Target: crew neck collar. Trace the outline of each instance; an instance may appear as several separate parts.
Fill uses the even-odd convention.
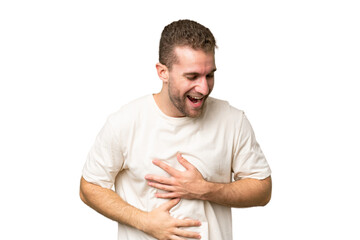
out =
[[[156,94],[152,94],[149,96],[151,99],[152,105],[156,111],[162,118],[175,124],[179,124],[191,122],[195,121],[199,118],[183,117],[172,117],[167,115],[160,109],[155,100],[154,95]]]

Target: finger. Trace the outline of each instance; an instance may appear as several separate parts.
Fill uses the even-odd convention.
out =
[[[178,220],[177,225],[177,227],[197,227],[201,226],[201,222],[197,220],[189,219],[181,219],[183,220]]]
[[[155,182],[148,182],[148,185],[157,189],[162,190],[169,192],[173,192],[177,189],[174,187],[169,185],[157,183]]]
[[[170,236],[169,240],[185,240],[190,239],[188,238],[186,238],[180,237],[176,235],[171,235],[173,236]],[[191,239],[193,239],[193,238],[189,238]]]
[[[177,155],[177,159],[180,164],[186,169],[189,170],[193,168],[194,168],[194,166],[184,158],[182,156],[179,152]]]
[[[160,183],[168,185],[172,185],[172,179],[170,178],[154,175],[149,174],[145,176],[145,179],[149,181],[154,182]]]
[[[188,231],[178,228],[174,230],[174,232],[177,236],[181,237],[197,239],[201,239],[201,238],[200,234],[196,232]]]
[[[153,164],[159,167],[172,176],[177,176],[180,172],[174,168],[167,164],[162,161],[155,159],[151,162],[153,162]]]
[[[164,211],[169,211],[175,206],[179,203],[180,199],[181,198],[176,198],[171,200],[167,202],[166,202],[161,205],[160,205],[159,209],[166,210]]]
[[[173,237],[172,235],[170,239],[173,240],[186,240],[186,239],[179,237],[175,235],[173,235]]]
[[[168,199],[179,198],[182,196],[178,193],[170,192],[172,193],[157,193],[156,192],[155,197],[164,199]]]

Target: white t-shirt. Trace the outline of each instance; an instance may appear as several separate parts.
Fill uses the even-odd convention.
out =
[[[152,95],[147,95],[124,106],[117,112],[111,115],[97,137],[95,143],[90,152],[83,170],[83,179],[106,188],[111,188],[115,183],[115,190],[126,202],[144,211],[150,211],[169,200],[156,198],[155,194],[158,190],[148,186],[144,177],[148,174],[169,175],[158,167],[152,164],[152,159],[159,159],[180,170],[184,169],[178,162],[176,156],[178,152],[199,170],[205,179],[212,182],[227,183],[232,182],[232,175],[235,180],[247,178],[263,179],[271,175],[271,171],[265,158],[256,140],[250,124],[243,112],[232,107],[226,102],[209,97],[205,103],[203,114],[198,118],[175,118],[165,115],[158,107]],[[193,231],[200,232],[203,240],[232,240],[231,208],[223,206],[208,201],[182,199],[170,212],[172,216],[180,219],[187,218],[195,219],[202,222],[202,226],[190,228]],[[148,235],[131,227],[119,223],[118,228],[118,240],[144,240],[155,239]]]

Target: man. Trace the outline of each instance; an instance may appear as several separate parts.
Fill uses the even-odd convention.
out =
[[[266,160],[256,140],[251,127],[243,112],[232,107],[226,102],[209,97],[214,85],[215,61],[214,57],[216,42],[210,30],[191,20],[181,20],[164,27],[160,42],[159,61],[156,65],[157,73],[163,84],[160,93],[143,97],[126,105],[108,118],[107,122],[99,134],[85,164],[81,181],[80,197],[85,203],[107,217],[118,222],[118,239],[194,239],[227,240],[232,239],[231,207],[265,206],[271,198],[271,172]],[[110,190],[115,183],[115,191]]]

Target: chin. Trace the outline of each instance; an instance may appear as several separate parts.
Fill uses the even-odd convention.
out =
[[[195,118],[197,118],[201,116],[203,111],[203,109],[199,109],[201,110],[191,111],[187,111],[185,114],[186,117]]]

